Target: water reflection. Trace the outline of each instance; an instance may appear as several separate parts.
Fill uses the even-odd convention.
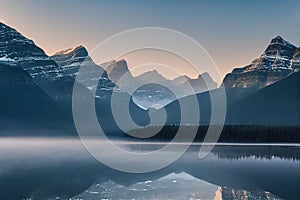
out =
[[[249,146],[245,147],[239,146],[240,147],[233,146],[235,147],[229,146],[218,146],[214,148],[213,153],[217,155],[219,159],[227,159],[234,160],[251,158],[262,159],[269,159],[269,160],[278,158],[279,159],[298,161],[299,161],[300,157],[300,148],[297,146]]]
[[[216,187],[220,186],[224,189],[223,193],[225,194],[226,188],[234,188],[237,193],[246,190],[263,192],[268,191],[285,199],[298,199],[300,188],[299,148],[293,147],[281,147],[219,146],[214,148],[213,152],[208,155],[205,159],[200,160],[198,157],[199,146],[192,146],[187,153],[174,163],[166,168],[155,172],[140,174],[131,174],[119,172],[109,168],[103,165],[90,156],[78,140],[70,139],[42,139],[23,139],[1,138],[0,143],[0,199],[19,199],[33,197],[36,199],[47,199],[59,197],[64,198],[68,198],[82,194],[88,189],[97,184],[113,183],[132,190],[139,183],[145,183],[148,181],[155,181],[174,173],[179,174],[183,173],[193,177],[198,181],[204,181]],[[131,143],[124,146],[137,151],[145,151],[152,149],[159,148],[159,145],[147,144],[143,144],[139,145]],[[125,158],[121,158],[109,152],[106,154],[113,159],[118,159],[121,163],[130,165]],[[170,187],[170,190],[177,192],[176,188]]]
[[[212,200],[253,199],[280,200],[281,198],[269,192],[256,189],[252,191],[218,186],[198,179],[188,174],[182,172],[177,174],[173,173],[153,181],[140,182],[126,187],[115,183],[112,181],[95,183],[81,194],[71,198],[70,200],[79,200],[114,199],[121,199],[128,200],[137,199],[141,200],[156,199],[164,199],[181,200],[185,199],[194,200],[198,199]]]
[[[178,174],[173,173],[163,177],[156,180],[149,180],[144,182],[140,182],[126,187],[118,184],[112,181],[99,183],[97,182],[84,192],[83,193],[72,198],[72,200],[79,199],[122,199],[126,200],[137,199],[171,199],[175,200],[192,199],[220,199],[221,195],[221,191],[218,186],[209,183],[198,179],[187,174],[183,172]]]

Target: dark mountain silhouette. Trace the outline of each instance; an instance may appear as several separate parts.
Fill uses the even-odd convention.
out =
[[[236,102],[229,105],[228,109],[228,113],[227,122],[235,124],[258,124],[265,125],[263,124],[276,125],[300,125],[300,72],[295,72],[287,77],[248,96]]]
[[[225,124],[242,125],[300,125],[300,72],[295,72],[285,78],[271,85],[258,90],[253,88],[226,88],[226,93],[227,107]],[[206,124],[210,123],[211,117],[211,101],[210,94],[215,98],[217,103],[222,100],[221,89],[217,89],[210,92],[206,92],[198,94],[196,96],[199,103],[200,115],[200,124]],[[179,124],[179,109],[178,99],[164,107],[168,112],[168,116],[169,124]],[[188,103],[191,102],[193,97],[189,96],[180,100]],[[194,106],[192,106],[185,111],[189,112],[195,112]],[[189,104],[191,105],[198,106],[191,103]]]
[[[29,135],[36,134],[40,135],[47,134],[47,129],[53,131],[49,134],[54,135],[68,134],[72,130],[70,116],[38,86],[33,81],[29,74],[22,69],[16,66],[6,65],[0,62],[0,91],[1,95],[0,102],[0,119],[1,121],[0,125],[1,135],[6,134],[10,135],[15,134]],[[32,131],[39,131],[36,133],[32,133]],[[40,130],[45,130],[40,132]]]

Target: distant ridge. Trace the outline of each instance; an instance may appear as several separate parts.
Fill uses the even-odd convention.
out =
[[[99,65],[101,66],[105,66],[109,78],[122,89],[126,91],[131,91],[131,87],[135,85],[145,85],[140,88],[133,93],[133,98],[136,103],[143,109],[147,109],[153,106],[159,108],[175,100],[175,99],[190,95],[196,93],[200,93],[209,90],[217,88],[217,84],[216,84],[208,73],[204,73],[199,75],[197,79],[192,79],[187,76],[183,75],[176,78],[172,80],[167,79],[157,71],[155,70],[148,71],[137,76],[133,76],[130,71],[127,64],[126,59],[121,60],[117,61],[113,60]],[[177,93],[180,95],[176,97],[174,92],[172,88],[175,88]],[[157,84],[147,84],[148,80]],[[191,90],[186,89],[191,87]],[[121,82],[119,80],[122,78]]]

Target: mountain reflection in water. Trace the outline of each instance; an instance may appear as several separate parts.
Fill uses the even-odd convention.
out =
[[[216,146],[208,156],[200,160],[198,156],[199,146],[194,144],[183,156],[170,166],[154,172],[139,174],[132,174],[120,172],[107,167],[96,160],[85,150],[80,141],[75,139],[27,138],[0,138],[0,199],[22,199],[26,198],[39,199],[47,199],[80,197],[80,195],[87,195],[87,191],[95,192],[89,195],[96,196],[105,191],[105,187],[118,188],[119,193],[110,193],[106,195],[117,195],[115,199],[126,195],[136,199],[151,198],[155,194],[164,199],[166,194],[195,199],[204,195],[210,198],[217,196],[216,192],[222,190],[223,199],[230,194],[259,196],[263,198],[279,196],[284,199],[297,199],[300,194],[300,170],[299,166],[300,148],[289,146],[276,147],[272,146],[229,146]],[[145,151],[160,148],[162,144],[148,144],[123,143],[122,148],[128,148],[135,151]],[[111,156],[111,159],[121,159],[111,152],[106,156]],[[187,179],[198,184],[189,185]],[[131,164],[125,162],[127,158],[123,158],[124,164]],[[176,187],[175,183],[179,184],[181,189]],[[145,191],[146,187],[150,187],[150,190]],[[97,191],[96,187],[103,188]]]

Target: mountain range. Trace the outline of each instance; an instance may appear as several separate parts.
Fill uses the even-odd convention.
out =
[[[227,109],[226,124],[295,125],[300,125],[299,86],[300,49],[278,36],[273,39],[261,56],[245,67],[235,69],[230,73],[226,75],[220,88],[217,85],[207,73],[200,74],[195,80],[185,76],[181,76],[169,81],[155,70],[136,76],[132,75],[127,64],[126,60],[111,61],[98,65],[90,57],[86,48],[82,46],[60,51],[51,56],[49,56],[31,40],[25,37],[16,30],[0,22],[0,117],[1,121],[0,128],[2,135],[17,130],[48,130],[58,134],[67,132],[73,134],[75,130],[72,114],[72,97],[74,84],[79,84],[84,96],[73,96],[76,100],[84,102],[85,98],[95,98],[97,116],[106,131],[118,134],[121,130],[115,122],[111,107],[111,100],[113,91],[117,92],[117,96],[120,100],[120,111],[125,106],[129,107],[131,117],[137,123],[144,126],[150,123],[149,108],[154,108],[153,112],[158,114],[165,108],[167,115],[167,123],[172,124],[179,123],[180,117],[178,98],[188,102],[195,93],[200,105],[201,115],[200,124],[210,123],[211,104],[210,99],[211,94],[218,96],[225,88],[227,99]],[[129,99],[128,105],[122,103],[122,99]],[[194,112],[192,105],[187,112]],[[187,86],[191,86],[191,90],[186,90]]]
[[[119,61],[113,60],[109,62],[101,64],[106,70],[109,78],[111,80],[123,90],[128,91],[132,96],[135,103],[144,109],[148,109],[151,107],[160,108],[177,99],[186,96],[198,93],[217,88],[217,83],[215,83],[208,73],[204,73],[199,75],[197,79],[192,79],[187,76],[182,75],[172,80],[166,78],[160,74],[155,70],[149,71],[134,77],[131,73],[128,67],[127,61],[123,59]],[[188,85],[192,89],[188,90]],[[134,88],[137,86],[142,86],[140,87]],[[176,90],[176,95],[175,93],[173,90]]]

